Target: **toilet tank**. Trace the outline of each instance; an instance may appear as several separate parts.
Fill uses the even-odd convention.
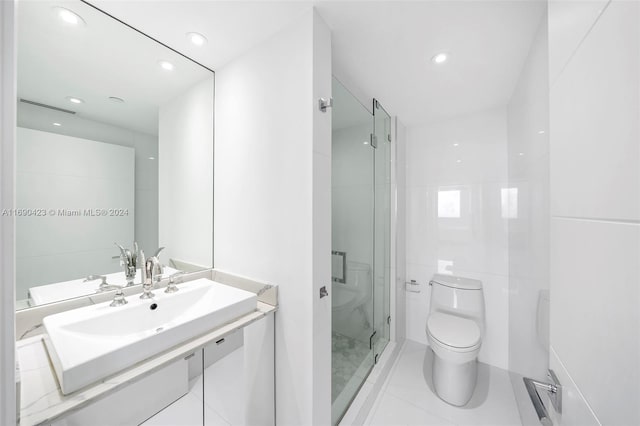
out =
[[[450,275],[435,274],[430,282],[431,287],[430,308],[430,313],[439,312],[448,313],[472,319],[477,322],[484,335],[485,307],[483,292],[482,282],[478,280]]]
[[[362,294],[370,294],[372,289],[371,272],[371,267],[369,264],[353,261],[347,261],[347,271],[346,286],[352,288]]]

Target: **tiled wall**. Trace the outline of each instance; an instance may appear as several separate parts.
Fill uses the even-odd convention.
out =
[[[118,271],[119,265],[111,258],[115,253],[113,241],[127,242],[134,232],[134,148],[120,146],[19,127],[17,131],[16,190],[16,204],[18,208],[40,210],[46,213],[41,216],[21,216],[16,219],[16,294],[18,299],[26,299],[29,287],[67,280],[94,274],[104,274]],[[84,215],[85,209],[126,209],[129,215],[99,217]],[[72,216],[61,215],[58,210],[82,212]],[[73,159],[67,154],[74,153]]]
[[[63,126],[54,127],[49,124],[60,119],[61,113],[23,103],[18,103],[17,108],[18,115],[17,122],[20,127],[86,139],[94,141],[135,148],[135,234],[134,239],[146,253],[153,253],[158,247],[158,136],[139,132],[92,120],[82,116],[65,114]],[[125,240],[117,242],[129,247],[133,242],[130,235]],[[118,262],[114,260],[113,265],[118,266]],[[116,248],[112,256],[119,252]]]
[[[486,330],[479,360],[504,369],[508,366],[508,274],[507,219],[509,215],[507,183],[507,124],[505,108],[485,111],[439,123],[408,127],[406,157],[407,212],[406,235],[407,279],[419,281],[419,293],[407,292],[407,339],[427,343],[425,330],[429,307],[430,287],[426,284],[435,272],[452,274],[483,280],[486,310]]]
[[[566,425],[608,424],[627,425],[640,423],[640,278],[640,177],[639,100],[640,13],[638,2],[612,0],[587,2],[552,1],[549,10],[550,82],[550,110],[551,258],[550,266],[551,288],[551,364],[565,386],[565,407],[559,423]]]

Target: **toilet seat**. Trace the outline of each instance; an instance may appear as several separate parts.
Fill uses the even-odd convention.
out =
[[[449,349],[454,351],[465,352],[475,350],[480,346],[481,340],[481,334],[480,329],[475,321],[461,317],[439,312],[437,312],[430,315],[427,322],[427,333],[436,341]]]

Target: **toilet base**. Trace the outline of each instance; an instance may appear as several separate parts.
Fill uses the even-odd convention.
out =
[[[456,406],[463,406],[467,404],[471,398],[477,382],[477,359],[462,364],[449,362],[434,354],[432,372],[433,382],[436,393],[441,399],[450,404]]]

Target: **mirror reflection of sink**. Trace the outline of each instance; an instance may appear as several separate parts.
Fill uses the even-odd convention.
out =
[[[92,281],[87,282],[83,279],[79,279],[38,286],[29,288],[29,294],[30,304],[33,306],[50,303],[82,296],[94,294],[99,291],[101,280],[97,279]],[[106,274],[107,283],[111,285],[122,286],[126,285],[127,281],[124,272],[115,272],[117,273]],[[178,270],[164,265],[164,272],[163,276],[167,277],[179,271]],[[140,283],[141,279],[139,269],[136,274],[135,283]]]
[[[177,293],[166,294],[162,288],[154,291],[156,296],[152,299],[141,300],[137,295],[128,297],[129,304],[118,307],[110,307],[108,302],[81,308],[45,317],[43,323],[47,334],[45,342],[63,393],[68,394],[177,345],[240,317],[255,310],[257,305],[257,296],[253,293],[205,279],[199,279],[181,284]]]

